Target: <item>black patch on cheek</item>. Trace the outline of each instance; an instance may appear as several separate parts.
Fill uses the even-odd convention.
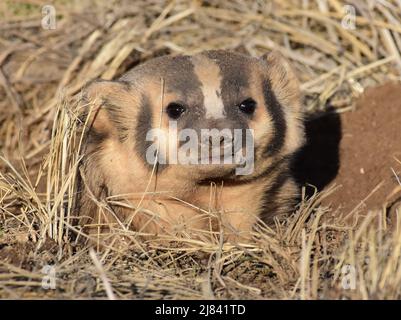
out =
[[[272,89],[271,84],[269,80],[265,79],[263,82],[263,88],[265,104],[268,112],[271,116],[274,128],[273,136],[271,140],[265,148],[264,152],[264,156],[273,156],[279,152],[282,148],[285,142],[287,127],[283,109],[276,97]]]
[[[135,151],[147,166],[148,165],[151,169],[154,165],[154,163],[149,163],[146,158],[147,151],[154,141],[147,141],[146,136],[152,128],[153,117],[149,99],[145,96],[142,96],[141,103],[134,134],[135,147]],[[157,162],[157,171],[160,172],[168,166]]]
[[[150,102],[148,98],[144,96],[142,96],[140,108],[135,129],[134,137],[135,145],[136,152],[139,156],[145,163],[149,164],[146,159],[146,152],[151,145],[153,141],[146,141],[146,136],[148,132],[152,129],[152,116]]]

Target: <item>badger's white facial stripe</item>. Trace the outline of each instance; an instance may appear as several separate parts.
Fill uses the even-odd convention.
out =
[[[192,58],[195,73],[202,85],[202,91],[204,98],[204,105],[206,112],[206,118],[212,118],[217,119],[225,117],[225,113],[223,101],[221,95],[221,87],[222,79],[219,66],[216,63],[204,56],[199,55]]]

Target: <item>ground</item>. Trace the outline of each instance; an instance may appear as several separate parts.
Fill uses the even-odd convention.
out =
[[[368,87],[366,91],[356,102],[352,110],[338,114],[330,113],[312,120],[308,125],[309,144],[301,161],[301,173],[305,174],[303,183],[308,183],[321,188],[328,184],[334,184],[340,187],[337,190],[322,202],[341,212],[350,212],[366,208],[370,210],[393,207],[399,200],[399,179],[401,167],[401,135],[399,131],[399,127],[401,104],[401,85],[396,83],[389,83],[376,87]]]
[[[176,1],[166,4],[160,1],[42,1],[26,1],[5,1],[0,4],[0,228],[0,298],[39,298],[200,299],[397,299],[401,298],[401,234],[398,205],[401,195],[401,143],[399,125],[401,118],[400,50],[401,40],[401,10],[395,1],[378,2],[371,5],[355,1],[356,15],[355,26],[344,27],[343,2],[335,1],[304,2],[301,7],[296,0],[248,3],[211,1]],[[294,169],[297,179],[304,187],[304,197],[291,216],[278,218],[273,224],[257,226],[252,244],[222,244],[217,237],[206,242],[187,239],[161,239],[140,242],[133,232],[120,231],[116,241],[106,246],[87,247],[73,237],[70,224],[77,158],[71,141],[76,124],[73,103],[85,83],[96,78],[111,79],[143,61],[165,54],[191,53],[216,48],[233,50],[257,56],[277,48],[290,60],[300,80],[306,115],[308,144],[298,156]],[[41,27],[42,5],[51,3],[56,10],[57,27],[52,30]]]
[[[342,206],[343,210],[349,211],[358,206],[363,199],[367,208],[380,209],[384,206],[392,204],[400,194],[395,191],[401,187],[397,179],[401,174],[401,137],[399,126],[401,103],[401,86],[397,84],[388,84],[375,88],[368,88],[363,97],[356,102],[355,111],[348,112],[341,115],[342,131],[342,136],[339,149],[340,167],[335,182],[343,187],[333,197],[333,206]],[[378,185],[378,190],[372,193]]]

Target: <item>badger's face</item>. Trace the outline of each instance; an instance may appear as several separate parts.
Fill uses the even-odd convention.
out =
[[[106,139],[116,139],[115,143],[125,144],[128,150],[132,150],[142,162],[151,168],[157,161],[160,170],[176,170],[178,175],[190,175],[201,179],[261,174],[276,156],[284,156],[295,151],[303,143],[303,129],[300,117],[300,106],[298,84],[287,62],[275,53],[259,59],[224,51],[210,51],[192,56],[163,57],[151,60],[127,73],[116,82],[96,82],[89,87],[89,96],[99,98],[101,108],[93,122],[92,132],[102,139],[91,139],[103,144]]]

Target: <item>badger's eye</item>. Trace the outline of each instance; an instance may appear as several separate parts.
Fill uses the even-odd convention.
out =
[[[239,110],[244,113],[248,115],[249,115],[253,114],[256,108],[256,103],[252,98],[248,98],[239,104]]]
[[[168,115],[171,119],[178,119],[186,110],[186,109],[183,105],[176,103],[172,102],[174,103],[171,103],[167,106],[166,111]]]

